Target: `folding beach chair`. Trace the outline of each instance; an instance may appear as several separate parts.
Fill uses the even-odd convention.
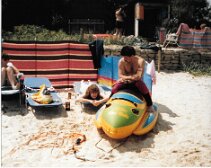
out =
[[[25,104],[28,111],[28,105],[32,107],[32,108],[49,107],[57,107],[61,105],[62,105],[62,101],[60,97],[57,94],[57,93],[52,86],[50,80],[46,78],[34,77],[26,77],[24,81],[24,89],[26,97],[25,102]],[[41,104],[33,100],[31,96],[39,91],[40,86],[42,85],[45,84],[47,88],[47,90],[49,90],[51,95],[53,99],[53,102],[48,104]]]
[[[17,73],[17,80],[20,84],[20,88],[18,89],[11,89],[13,88],[9,85],[1,86],[1,94],[2,98],[5,97],[9,97],[13,96],[18,95],[19,101],[19,107],[21,112],[22,97],[21,94],[22,96],[21,87],[22,87],[21,82],[21,78],[23,77],[23,73],[19,73],[18,75]],[[2,102],[2,110],[6,112],[5,109],[6,108],[8,108],[4,105],[6,104]]]
[[[178,38],[179,36],[178,35],[174,33],[169,33],[171,34],[167,34],[166,37],[165,42],[164,40],[163,47],[166,48],[169,44],[173,44],[178,46]]]

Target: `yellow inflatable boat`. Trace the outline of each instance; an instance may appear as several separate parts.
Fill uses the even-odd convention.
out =
[[[147,107],[146,104],[145,100],[141,97],[136,95],[136,93],[129,90],[124,90],[116,93],[112,95],[112,96],[106,104],[100,108],[96,115],[95,122],[96,127],[99,129],[103,129],[104,132],[111,138],[116,139],[120,139],[125,138],[131,135],[132,134],[138,135],[142,135],[147,133],[154,128],[158,118],[158,114],[157,107],[156,105],[153,105],[155,111],[154,113],[150,113],[146,112]]]

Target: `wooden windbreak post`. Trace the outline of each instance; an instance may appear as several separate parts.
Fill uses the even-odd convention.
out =
[[[160,73],[160,69],[161,57],[162,48],[160,47],[159,46],[158,55],[158,73]]]

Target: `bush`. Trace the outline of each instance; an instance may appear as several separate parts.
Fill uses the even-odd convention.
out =
[[[39,26],[31,25],[23,25],[19,26],[15,26],[13,32],[4,32],[3,30],[2,36],[4,40],[24,41],[36,41],[34,40],[41,41],[61,41],[66,40],[78,42],[82,42],[83,43],[88,42],[93,39],[87,38],[88,39],[83,38],[83,31],[81,34],[77,34],[69,35],[63,31],[61,30],[57,31],[49,30],[45,28]]]
[[[117,38],[116,36],[112,36],[108,38],[105,39],[104,42],[106,45],[114,44],[115,45],[132,45],[141,44],[143,41],[144,40],[140,37],[138,37],[138,38],[132,35],[130,36],[124,36]]]
[[[68,40],[69,41],[84,43],[88,43],[93,41],[93,35],[91,34],[84,34],[83,29],[80,30],[80,34],[73,34],[69,35],[63,31],[61,30],[57,31],[49,30],[43,27],[34,25],[23,25],[19,26],[15,26],[13,32],[7,32],[3,31],[2,36],[3,40],[18,41],[64,41]],[[132,36],[128,36],[128,37],[123,36],[120,38],[115,37],[117,36],[112,36],[112,37],[104,39],[104,44],[107,45],[113,44],[120,45],[129,45],[140,44],[141,40],[143,39]]]

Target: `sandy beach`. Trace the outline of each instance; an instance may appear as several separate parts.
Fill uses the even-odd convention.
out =
[[[4,102],[8,108],[6,108],[6,113],[1,112],[1,167],[59,167],[96,166],[100,167],[105,166],[125,167],[166,166],[211,166],[211,77],[195,77],[187,73],[181,72],[156,72],[157,76],[157,83],[153,87],[152,99],[158,106],[159,116],[158,121],[154,129],[144,136],[131,136],[122,140],[113,140],[108,138],[102,131],[98,131],[93,123],[96,111],[85,111],[80,104],[75,104],[75,96],[72,94],[70,111],[66,111],[63,107],[56,109],[46,109],[34,110],[30,109],[25,115],[21,115],[17,104],[17,100],[12,100]],[[86,139],[79,145],[74,145],[78,135],[75,133],[85,135]],[[58,92],[64,103],[67,97],[67,92]]]

